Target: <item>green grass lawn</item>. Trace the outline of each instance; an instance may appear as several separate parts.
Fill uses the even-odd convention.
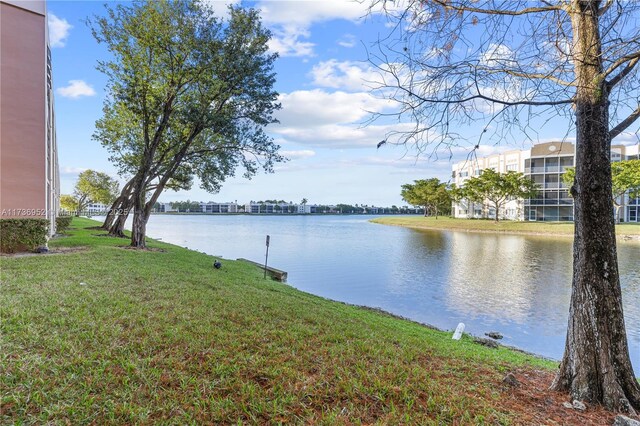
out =
[[[492,350],[473,343],[467,335],[458,343],[444,333],[373,311],[325,300],[263,278],[260,270],[244,263],[224,260],[220,271],[212,267],[214,257],[151,240],[150,251],[127,250],[128,240],[97,236],[102,231],[84,229],[97,223],[86,219],[74,219],[69,235],[50,241],[50,247],[67,253],[1,258],[1,349],[0,354],[1,424],[266,424],[291,423],[322,424],[508,424],[516,422],[520,414],[502,405],[505,393],[500,381],[506,372],[519,367],[549,370],[554,364],[502,348]]]
[[[437,229],[458,230],[482,232],[496,232],[530,234],[538,234],[561,235],[572,236],[574,229],[573,223],[567,222],[539,222],[517,221],[508,221],[504,220],[497,223],[492,220],[461,219],[446,217],[437,217],[410,216],[394,217],[386,217],[373,219],[372,222],[389,225],[401,226],[420,229]],[[626,223],[616,225],[616,231],[619,236],[636,236],[640,235],[640,223]]]

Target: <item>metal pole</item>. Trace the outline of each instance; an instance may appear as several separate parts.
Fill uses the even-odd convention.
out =
[[[268,254],[270,241],[270,237],[268,234],[266,237],[266,254],[265,258],[264,275],[264,279],[266,279],[267,272]]]

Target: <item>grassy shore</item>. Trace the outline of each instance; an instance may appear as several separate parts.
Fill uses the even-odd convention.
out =
[[[375,219],[371,222],[419,229],[457,230],[475,232],[490,232],[532,235],[547,235],[572,237],[574,229],[573,223],[563,222],[544,222],[510,221],[504,220],[496,223],[492,220],[458,219],[447,217],[439,217],[404,216],[400,217],[384,217]],[[619,238],[627,238],[636,239],[640,234],[640,223],[625,223],[616,225],[616,232]]]
[[[329,301],[263,278],[260,270],[245,263],[224,260],[221,270],[212,267],[214,257],[152,240],[148,251],[126,250],[127,240],[104,237],[88,219],[74,219],[69,235],[51,241],[52,254],[1,258],[2,284],[0,295],[2,349],[0,353],[1,424],[338,424],[543,424],[563,396],[545,394],[554,364],[503,348],[492,350],[476,344],[466,335],[459,343],[451,340],[450,335],[378,312]],[[501,383],[506,373],[514,370],[523,384],[515,389]],[[581,412],[561,416],[562,424],[585,424]],[[539,378],[542,390],[531,388]]]

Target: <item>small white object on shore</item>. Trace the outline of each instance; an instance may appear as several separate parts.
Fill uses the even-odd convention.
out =
[[[461,337],[465,327],[465,324],[461,322],[462,323],[459,323],[452,337],[453,340],[460,340]]]

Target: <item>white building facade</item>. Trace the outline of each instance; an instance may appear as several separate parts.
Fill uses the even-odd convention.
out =
[[[500,211],[496,212],[485,203],[473,203],[463,200],[453,205],[452,213],[455,218],[494,218],[497,212],[499,219],[538,221],[573,221],[573,200],[569,193],[569,187],[563,182],[562,177],[567,168],[574,166],[575,146],[567,142],[551,142],[534,145],[530,150],[515,150],[457,163],[452,166],[452,178],[457,187],[461,187],[472,176],[479,176],[482,170],[490,168],[500,173],[511,171],[521,172],[537,183],[540,190],[535,198],[508,200]],[[619,210],[619,220],[623,222],[640,222],[640,205],[638,199],[631,199],[626,195],[617,201],[621,206]],[[639,158],[639,144],[634,146],[614,145],[611,149],[611,161],[621,161]]]

